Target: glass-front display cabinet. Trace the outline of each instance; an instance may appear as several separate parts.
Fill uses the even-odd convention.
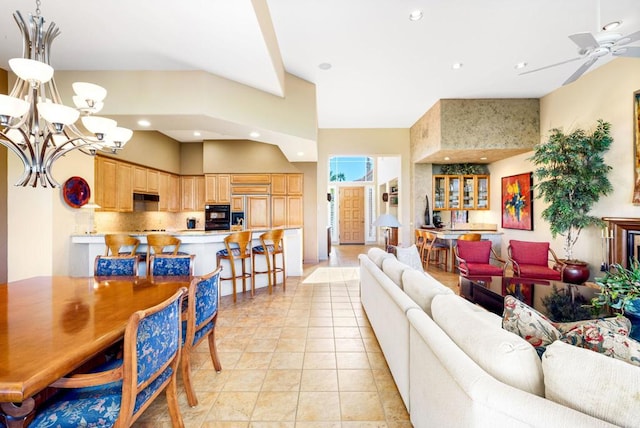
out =
[[[435,175],[433,178],[433,188],[434,210],[485,210],[489,209],[489,175],[467,175],[463,176],[453,175]]]

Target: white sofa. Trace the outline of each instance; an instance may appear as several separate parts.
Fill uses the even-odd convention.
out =
[[[640,369],[627,363],[557,341],[547,347],[542,363],[533,347],[522,338],[503,329],[501,318],[459,297],[427,273],[412,268],[398,261],[393,255],[376,248],[360,256],[361,301],[389,367],[397,387],[415,427],[516,427],[520,426],[571,427],[640,426]]]

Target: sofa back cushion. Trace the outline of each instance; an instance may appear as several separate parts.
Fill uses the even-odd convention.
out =
[[[382,264],[385,259],[390,258],[395,258],[393,254],[386,252],[380,248],[376,247],[372,247],[367,254],[370,259],[376,264],[378,268],[382,269]]]
[[[561,341],[556,341],[547,347],[542,359],[545,393],[546,398],[571,408],[620,426],[638,426],[640,415],[639,397],[640,393],[640,369],[623,362],[589,350],[570,345]]]
[[[427,313],[430,317],[432,316],[431,307],[432,301],[435,296],[441,294],[453,294],[452,290],[442,284],[428,273],[408,269],[403,272],[402,277],[403,288],[406,294]]]
[[[499,324],[489,322],[486,317],[481,315],[477,312],[468,310],[464,305],[469,303],[457,295],[438,295],[433,298],[431,308],[434,320],[456,344],[474,361],[487,372],[499,381],[524,391],[540,396],[544,396],[544,385],[540,358],[533,347],[522,338],[501,328]]]
[[[530,265],[548,266],[549,250],[549,242],[535,242],[514,240],[510,240],[511,254],[511,258],[517,261],[519,264]]]
[[[402,275],[404,271],[408,269],[412,271],[412,268],[405,264],[398,261],[395,257],[383,259],[382,265],[382,269],[385,275],[386,275],[397,285],[403,290]]]

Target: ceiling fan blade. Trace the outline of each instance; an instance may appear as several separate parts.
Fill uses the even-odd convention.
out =
[[[615,46],[620,46],[628,44],[638,40],[640,40],[640,31],[636,31],[636,32],[630,34],[619,39],[614,45]]]
[[[568,60],[553,64],[542,67],[536,69],[530,70],[520,73],[518,74],[521,75],[529,74],[531,73],[543,70],[575,61],[582,59],[584,58],[582,57],[577,57]]]
[[[623,47],[611,52],[615,56],[628,57],[640,57],[640,47]]]
[[[576,80],[580,77],[597,61],[599,57],[592,57],[578,68],[563,84],[563,86],[568,84]]]
[[[599,43],[591,33],[579,33],[568,36],[580,49],[585,50],[591,50],[599,47]]]

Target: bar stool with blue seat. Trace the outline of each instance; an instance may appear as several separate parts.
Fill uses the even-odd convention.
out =
[[[268,274],[268,286],[269,294],[273,292],[273,288],[277,283],[277,273],[281,271],[282,275],[283,291],[286,290],[286,276],[284,246],[284,229],[274,229],[261,234],[259,238],[262,245],[252,247],[252,271],[254,278],[258,274]],[[256,270],[255,256],[264,256],[266,260],[266,270],[262,271]],[[277,266],[276,258],[278,254],[281,256],[281,267]]]
[[[251,259],[251,255],[250,246],[252,237],[252,233],[249,229],[245,231],[235,232],[230,234],[224,239],[225,249],[216,252],[217,266],[221,266],[221,262],[226,259],[229,263],[231,268],[231,276],[227,277],[221,277],[220,280],[231,280],[233,284],[233,300],[235,303],[237,298],[236,287],[236,279],[242,279],[243,292],[246,292],[246,280],[251,278],[251,296],[254,297],[255,288],[252,271],[247,271],[246,261]],[[241,265],[241,273],[236,273],[236,261],[239,261]]]

